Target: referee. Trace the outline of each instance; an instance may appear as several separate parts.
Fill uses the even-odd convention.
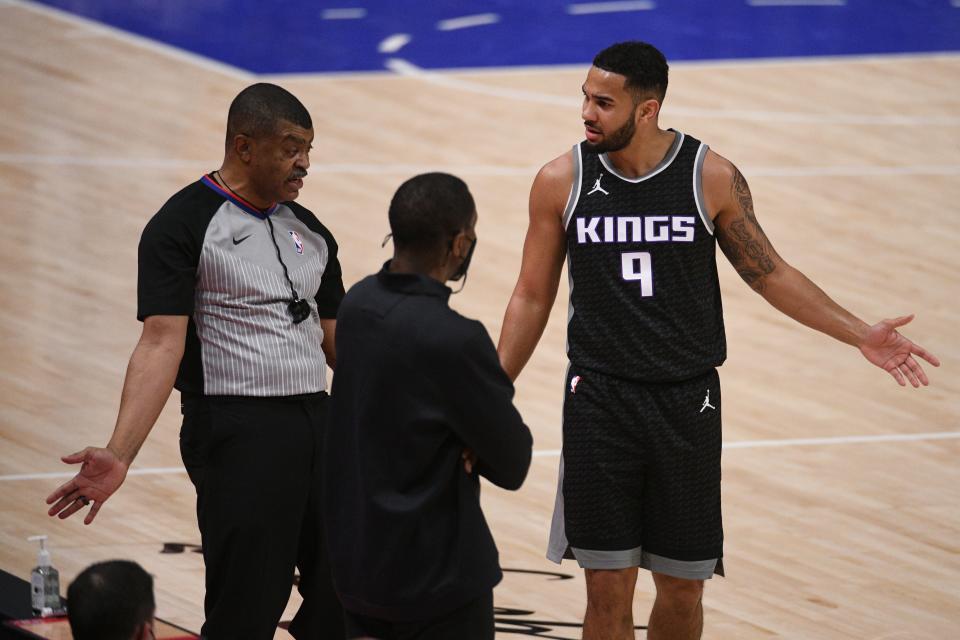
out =
[[[230,105],[223,165],[175,194],[146,225],[139,245],[138,314],[144,330],[129,363],[115,429],[106,448],[89,447],[62,460],[83,465],[78,474],[48,497],[49,513],[65,519],[91,502],[87,525],[118,488],[174,386],[181,392],[183,420],[180,443],[184,463],[197,491],[197,510],[206,570],[205,622],[201,634],[209,639],[272,639],[290,594],[295,565],[299,568],[303,605],[289,628],[295,638],[342,638],[342,615],[332,587],[321,541],[317,492],[318,466],[327,406],[326,363],[334,364],[333,340],[336,314],[344,293],[335,240],[310,211],[294,203],[307,173],[313,133],[311,117],[297,98],[278,86],[262,83],[245,88]]]
[[[404,182],[392,199],[388,216],[396,253],[378,274],[367,277],[350,290],[339,309],[337,338],[338,366],[332,394],[332,415],[326,443],[324,511],[335,584],[345,609],[348,638],[493,640],[494,634],[492,589],[502,578],[497,550],[480,508],[478,474],[506,489],[519,489],[531,461],[531,435],[512,403],[513,387],[500,365],[493,343],[482,324],[450,310],[448,280],[464,279],[476,241],[476,208],[465,183],[453,176],[432,172]]]

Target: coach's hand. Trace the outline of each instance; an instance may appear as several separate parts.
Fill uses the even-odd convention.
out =
[[[471,449],[467,448],[463,450],[461,456],[465,471],[468,475],[472,474],[477,462],[477,456]]]
[[[58,515],[60,519],[67,518],[88,504],[92,505],[84,520],[84,524],[89,524],[93,521],[102,505],[122,484],[127,473],[127,465],[118,458],[112,450],[105,448],[88,447],[81,451],[62,457],[62,461],[69,464],[82,463],[81,469],[74,478],[63,484],[45,499],[47,504],[56,503],[47,511],[50,516]]]
[[[915,316],[911,315],[881,321],[869,328],[863,341],[859,346],[862,353],[867,360],[890,373],[901,386],[906,386],[907,379],[915,388],[930,383],[922,368],[913,356],[919,356],[934,366],[940,366],[939,359],[928,351],[901,335],[896,329],[910,322]]]

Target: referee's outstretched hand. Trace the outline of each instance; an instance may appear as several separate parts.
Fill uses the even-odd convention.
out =
[[[63,484],[46,498],[46,504],[56,503],[47,511],[50,516],[58,515],[59,519],[65,519],[89,504],[93,504],[84,520],[84,524],[89,524],[93,521],[102,505],[122,484],[127,473],[127,465],[120,460],[112,450],[106,448],[88,447],[81,451],[62,457],[62,461],[69,464],[83,463],[80,470],[74,478]]]
[[[861,352],[868,361],[890,373],[901,386],[906,386],[907,379],[916,388],[928,385],[929,380],[920,365],[913,356],[919,356],[934,366],[940,366],[940,360],[928,351],[901,335],[896,329],[910,322],[915,316],[910,315],[891,319],[885,319],[870,327],[863,342],[859,347]]]

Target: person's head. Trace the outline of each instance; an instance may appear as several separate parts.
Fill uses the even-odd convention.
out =
[[[413,177],[402,184],[392,198],[389,210],[389,221],[396,255],[440,273],[444,281],[457,280],[464,276],[477,238],[475,228],[477,217],[475,202],[466,185],[460,178],[444,173],[427,173]]]
[[[623,149],[630,143],[638,127],[656,126],[660,108],[664,100],[668,82],[668,64],[662,53],[650,44],[636,41],[613,44],[596,55],[582,88],[584,95],[582,113],[588,145],[598,152],[611,152]]]
[[[78,575],[67,590],[68,616],[73,638],[77,640],[152,640],[155,605],[152,577],[135,562],[123,560],[112,560],[91,565]]]
[[[271,202],[294,200],[298,196],[309,165],[309,154],[314,136],[311,117],[302,103],[293,95],[281,87],[267,83],[258,83],[248,87],[239,93],[230,105],[226,136],[226,162],[244,173],[245,182],[256,197]]]

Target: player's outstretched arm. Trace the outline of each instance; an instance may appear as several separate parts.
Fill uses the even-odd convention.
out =
[[[63,484],[47,497],[46,504],[52,504],[47,515],[66,518],[92,503],[83,523],[91,524],[103,504],[121,485],[129,467],[153,426],[172,389],[183,353],[188,316],[152,316],[145,319],[142,334],[128,364],[117,421],[112,437],[105,448],[89,447],[62,458],[63,462],[70,464],[81,463],[81,468],[75,477]]]
[[[562,217],[573,179],[573,154],[569,152],[544,166],[537,175],[531,189],[529,204],[529,224],[524,244],[521,268],[517,283],[507,307],[497,349],[501,363],[511,380],[515,380],[531,356],[543,332],[556,296],[566,251],[565,233]]]
[[[909,322],[913,316],[881,321],[871,327],[833,301],[824,291],[779,256],[761,227],[754,212],[752,195],[745,179],[733,164],[710,151],[704,165],[704,190],[709,210],[718,212],[714,218],[715,232],[719,246],[743,280],[777,309],[799,322],[848,344],[858,347],[867,360],[888,372],[903,387],[908,380],[914,387],[928,384],[929,380],[914,356],[918,356],[939,367],[939,361],[935,356],[898,333],[896,328]]]

